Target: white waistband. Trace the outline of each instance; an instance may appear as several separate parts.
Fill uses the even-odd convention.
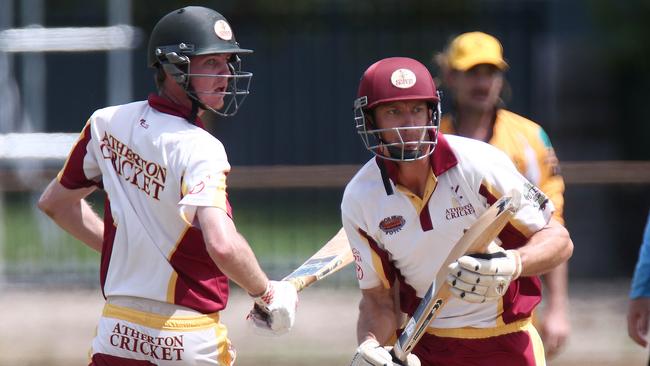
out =
[[[143,298],[127,296],[108,296],[106,303],[128,308],[144,312],[168,316],[197,316],[206,315],[194,310],[186,307],[154,300]]]

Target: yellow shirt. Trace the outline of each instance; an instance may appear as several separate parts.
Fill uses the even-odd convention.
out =
[[[564,225],[563,212],[563,206],[564,200],[563,195],[565,187],[563,179],[560,174],[559,163],[549,138],[541,126],[530,120],[504,109],[498,109],[496,117],[492,136],[488,143],[498,148],[506,153],[514,163],[519,172],[523,175],[532,183],[536,185],[549,197],[556,209],[552,216]],[[441,119],[440,131],[445,134],[456,134],[451,115],[446,115]]]

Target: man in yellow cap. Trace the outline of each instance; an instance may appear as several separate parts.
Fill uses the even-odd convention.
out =
[[[455,134],[483,141],[495,146],[505,152],[511,159],[519,171],[530,181],[539,187],[550,198],[556,209],[553,217],[563,224],[564,182],[559,172],[559,165],[549,138],[541,126],[525,118],[503,108],[503,103],[500,96],[504,86],[504,73],[509,66],[504,59],[502,45],[495,37],[481,32],[467,32],[454,38],[443,53],[436,55],[436,61],[441,71],[443,84],[454,100],[451,113],[446,113],[441,121],[440,130],[446,134]],[[548,358],[554,356],[566,341],[570,331],[570,325],[567,312],[568,303],[567,292],[567,266],[566,261],[544,276],[546,287],[546,309],[540,322],[541,333]]]

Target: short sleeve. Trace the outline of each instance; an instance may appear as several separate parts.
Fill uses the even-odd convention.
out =
[[[342,211],[342,222],[354,257],[356,274],[360,289],[369,289],[382,285],[386,288],[390,288],[390,283],[383,273],[381,261],[375,249],[377,245],[367,233],[365,227],[361,226],[358,220],[362,217],[360,212],[356,212],[355,207],[351,199],[344,197],[341,207]]]
[[[99,184],[101,173],[96,158],[93,154],[93,146],[97,145],[96,138],[93,138],[91,128],[92,128],[91,119],[86,124],[79,137],[72,149],[62,169],[57,176],[58,181],[65,187],[69,189],[75,189],[84,188]]]
[[[535,232],[544,227],[549,221],[554,211],[554,206],[550,199],[536,186],[519,173],[507,155],[495,148],[489,146],[490,150],[487,157],[491,164],[487,165],[483,172],[483,177],[481,182],[480,192],[487,200],[490,205],[503,195],[512,190],[520,191],[522,198],[520,209],[511,221],[518,231],[526,237],[530,237]]]
[[[218,140],[211,138],[204,138],[199,141],[195,141],[188,156],[182,177],[182,197],[179,203],[186,219],[191,222],[198,206],[223,208],[230,216],[230,208],[227,200],[226,183],[226,177],[230,170],[230,166],[227,160],[227,156],[222,144]]]

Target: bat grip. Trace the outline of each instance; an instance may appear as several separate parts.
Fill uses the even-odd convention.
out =
[[[405,360],[407,355],[396,345],[390,350],[390,354],[392,358],[393,363],[397,365],[404,365],[404,361],[397,356],[398,352]],[[396,349],[398,350],[396,353]]]
[[[308,283],[304,278],[296,277],[297,278],[292,278],[284,280],[292,284],[298,292],[302,291],[305,288],[311,284],[311,282]]]

